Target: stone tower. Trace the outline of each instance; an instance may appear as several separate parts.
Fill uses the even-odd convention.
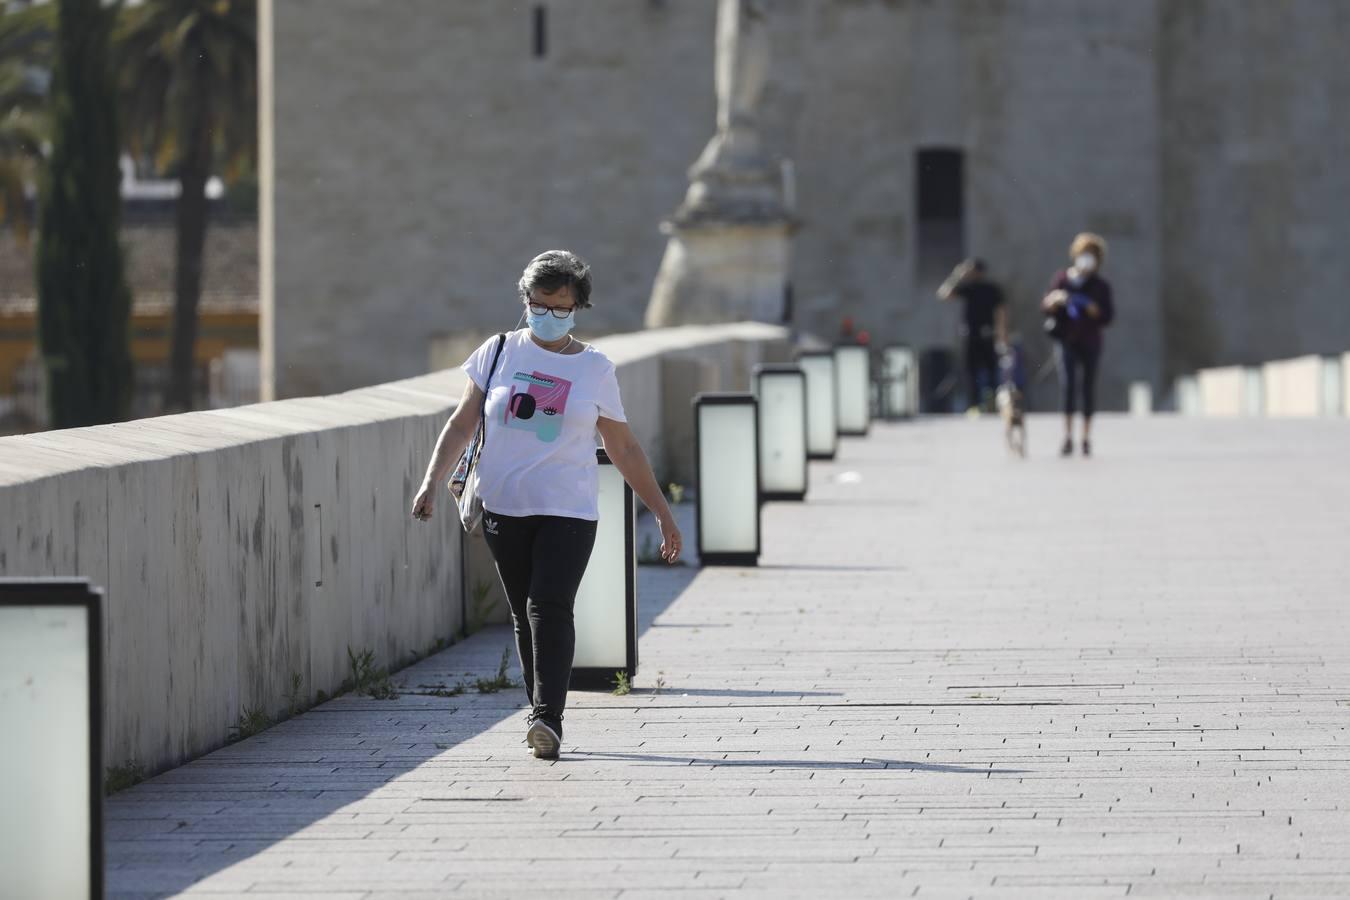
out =
[[[779,323],[784,320],[793,219],[785,200],[785,168],[765,146],[760,124],[764,87],[771,66],[767,0],[719,0],[716,47],[717,132],[689,171],[690,183],[685,199],[662,227],[669,240],[655,281],[645,320],[648,327],[749,320]]]

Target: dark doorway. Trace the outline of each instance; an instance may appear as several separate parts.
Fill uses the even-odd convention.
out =
[[[542,4],[538,4],[532,9],[533,32],[533,54],[535,58],[542,58],[546,56],[548,43],[547,30],[547,8]]]
[[[962,150],[949,148],[922,148],[917,151],[915,193],[917,200],[916,222],[918,273],[921,284],[940,280],[966,255],[965,238],[964,154]]]

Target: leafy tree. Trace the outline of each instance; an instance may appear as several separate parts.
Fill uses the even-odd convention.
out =
[[[21,242],[26,242],[30,227],[25,190],[36,181],[36,173],[41,161],[41,149],[46,138],[44,69],[49,68],[54,28],[53,6],[44,5],[17,11],[0,11],[0,224],[11,221]]]
[[[221,165],[229,179],[256,158],[256,0],[146,0],[143,4],[123,8],[117,32],[117,63],[132,152],[141,159],[151,154],[158,165],[175,172],[181,188],[176,209],[176,275],[169,385],[165,397],[166,410],[188,409],[192,401],[197,320],[209,210],[205,190],[214,167]]]
[[[132,367],[129,343],[130,295],[125,279],[119,238],[120,194],[119,142],[114,87],[109,78],[109,45],[115,10],[99,0],[56,0],[55,60],[48,103],[51,126],[51,152],[41,179],[37,260],[39,335],[46,370],[51,423],[59,429],[125,419],[130,406]]]

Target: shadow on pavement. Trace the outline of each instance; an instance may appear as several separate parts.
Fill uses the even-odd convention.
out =
[[[659,689],[653,688],[636,688],[631,691],[631,695],[658,696],[674,698],[685,697],[734,697],[751,698],[755,697],[788,699],[800,697],[841,697],[844,693],[825,691],[760,690],[746,689],[713,689],[683,688],[668,685]]]
[[[894,573],[908,571],[907,567],[899,566],[860,566],[838,565],[802,564],[760,564],[758,568],[768,570],[814,571],[829,572],[865,572]]]
[[[986,775],[1009,775],[1028,774],[1030,770],[1010,769],[998,769],[976,766],[965,766],[865,757],[858,761],[842,760],[793,760],[752,758],[740,759],[708,759],[696,757],[630,753],[575,751],[564,757],[562,762],[583,762],[588,760],[609,759],[637,762],[648,762],[687,766],[777,768],[824,770],[884,770]]]
[[[334,699],[245,739],[150,779],[105,801],[106,897],[153,898],[173,896],[300,833],[316,829],[344,838],[385,815],[362,807],[373,792],[523,711],[526,701],[519,686],[488,694],[476,692],[473,683],[495,677],[504,647],[514,647],[509,627],[492,627],[392,675],[401,688],[398,699],[378,700],[349,694]],[[699,575],[699,569],[688,566],[643,566],[639,568],[639,631],[644,633]],[[445,795],[445,789],[428,782],[424,801],[489,801],[514,798]],[[437,697],[434,690],[468,684],[465,694]],[[511,677],[519,682],[518,668],[512,663]]]

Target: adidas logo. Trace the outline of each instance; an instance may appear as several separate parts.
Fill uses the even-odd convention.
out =
[[[498,521],[490,518],[484,518],[484,526],[485,530],[488,534],[497,535],[498,533]]]

